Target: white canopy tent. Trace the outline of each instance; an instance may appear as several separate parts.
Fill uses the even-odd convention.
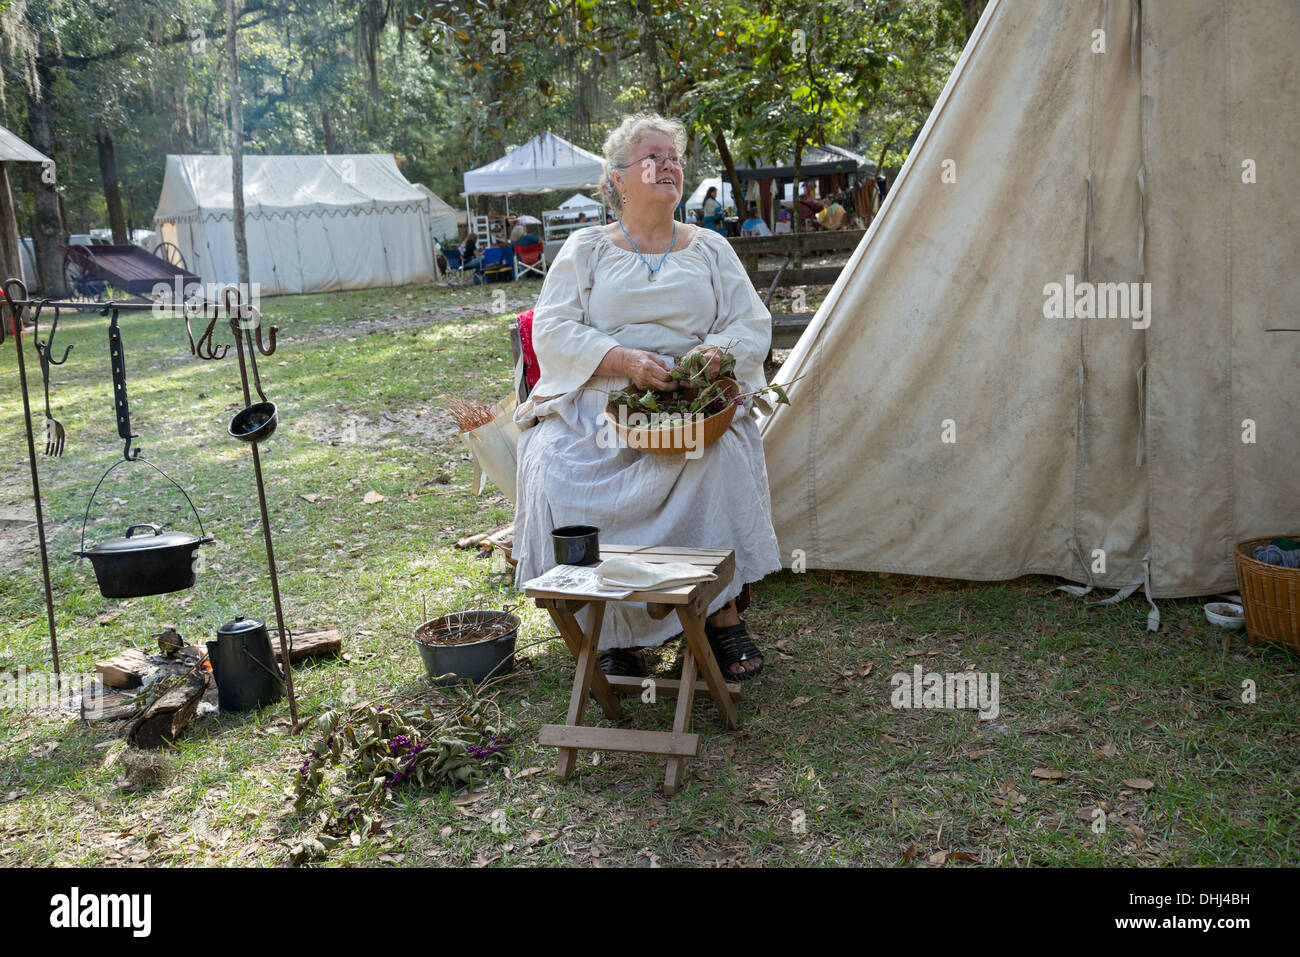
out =
[[[403,177],[392,154],[328,155],[298,156],[244,156],[245,211],[250,281],[258,284],[263,295],[400,285],[436,279],[428,197]],[[169,155],[155,220],[162,239],[178,246],[189,268],[206,283],[238,282],[233,229],[231,162],[230,155]]]
[[[464,196],[533,194],[595,187],[603,171],[603,159],[546,130],[496,161],[464,174]]]
[[[792,398],[762,424],[777,535],[788,563],[796,549],[807,566],[994,581],[1037,573],[1115,589],[1146,583],[1152,597],[1198,596],[1235,588],[1234,542],[1300,530],[1300,333],[1267,330],[1300,325],[1300,210],[1292,195],[1300,174],[1300,73],[1294,66],[1300,7],[1291,0],[1146,0],[1141,4],[991,0],[878,216],[777,376]],[[1100,29],[1108,51],[1093,51]]]
[[[506,197],[506,211],[509,212],[508,196],[522,194],[531,195],[555,191],[592,188],[597,185],[603,172],[603,159],[546,130],[498,159],[464,174],[464,192],[467,218],[473,221],[469,203],[469,196],[489,195]]]
[[[600,201],[587,196],[581,193],[576,193],[558,205],[557,209],[570,210],[574,210],[580,212],[593,208],[600,209],[603,205]]]

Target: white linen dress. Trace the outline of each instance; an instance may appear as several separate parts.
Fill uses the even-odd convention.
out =
[[[532,342],[542,373],[528,400],[515,413],[520,428],[513,552],[517,586],[555,566],[551,530],[568,524],[597,525],[601,543],[727,548],[735,551],[736,567],[732,581],[709,606],[710,615],[740,593],[741,587],[782,567],[770,512],[770,496],[761,441],[750,403],[738,410],[729,431],[695,457],[650,454],[616,446],[603,414],[608,391],[627,387],[628,377],[593,376],[604,355],[615,346],[647,350],[671,362],[703,343],[725,348],[737,358],[736,377],[747,392],[766,385],[762,364],[770,348],[771,318],[726,238],[700,227],[687,248],[670,253],[653,280],[638,254],[615,246],[601,228],[574,232],[550,266],[533,315]],[[675,614],[656,622],[640,603],[607,603],[599,647],[603,649],[660,645],[681,630]],[[589,609],[582,609],[578,620],[586,629]],[[662,255],[645,257],[656,267]]]

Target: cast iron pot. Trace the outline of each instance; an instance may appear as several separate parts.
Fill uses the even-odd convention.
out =
[[[76,552],[78,556],[89,558],[93,566],[101,593],[106,598],[129,598],[169,593],[193,587],[196,579],[195,560],[199,546],[214,541],[211,537],[200,537],[184,532],[163,532],[158,525],[151,523],[129,525],[124,536],[106,540],[89,549]],[[150,534],[135,534],[146,528]]]
[[[140,456],[137,449],[136,458],[124,458],[109,467],[96,485],[86,509],[81,535],[81,550],[73,554],[91,559],[101,593],[106,598],[129,598],[163,594],[191,588],[195,584],[197,547],[216,540],[206,534],[196,508],[185,490],[162,470]],[[101,542],[90,549],[85,548],[85,535],[91,509],[100,487],[111,472],[126,463],[134,461],[148,465],[181,493],[190,507],[199,526],[200,536],[176,531],[164,533],[158,525],[151,523],[137,523],[128,527],[124,536]],[[150,535],[135,535],[140,529],[149,529]]]

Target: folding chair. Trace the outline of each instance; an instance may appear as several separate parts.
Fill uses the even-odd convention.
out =
[[[546,270],[545,246],[541,241],[529,243],[518,243],[513,246],[514,254],[514,278],[518,279],[521,275],[530,274],[544,279]]]
[[[466,270],[461,260],[460,253],[458,247],[442,248],[442,253],[448,264],[448,269],[444,278],[446,283],[453,286],[461,285],[473,280],[474,270]]]
[[[509,247],[492,247],[483,250],[480,259],[476,281],[489,282],[497,282],[510,281],[513,277],[512,255]]]

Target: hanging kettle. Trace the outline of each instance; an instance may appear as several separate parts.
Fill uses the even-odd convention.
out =
[[[264,622],[240,615],[217,629],[217,641],[207,641],[208,655],[218,687],[219,710],[239,712],[258,708],[277,700],[283,695],[284,679],[275,659],[269,635]]]

